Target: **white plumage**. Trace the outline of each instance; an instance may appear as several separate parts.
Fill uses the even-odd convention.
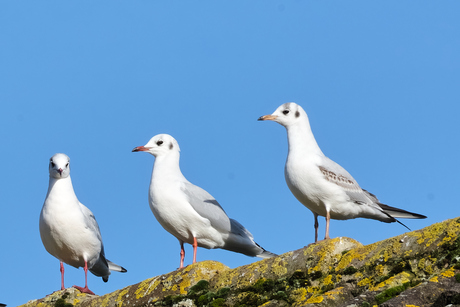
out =
[[[178,143],[171,135],[161,134],[153,137],[146,145],[134,148],[133,152],[145,151],[155,156],[155,160],[149,190],[149,204],[154,215],[163,228],[173,235],[179,240],[181,247],[181,257],[180,268],[182,268],[185,252],[183,247],[184,243],[192,244],[194,248],[194,264],[196,261],[196,250],[197,246],[210,249],[220,248],[248,255],[264,258],[275,256],[275,254],[266,251],[255,242],[251,233],[235,220],[229,218],[218,202],[206,191],[201,188],[190,183],[182,174],[179,165],[180,151]]]
[[[301,106],[291,102],[281,105],[273,114],[260,117],[259,120],[272,120],[284,126],[287,130],[288,142],[288,155],[285,167],[285,177],[288,187],[296,198],[305,206],[313,212],[315,220],[315,243],[318,239],[318,216],[326,216],[326,232],[325,239],[329,239],[329,223],[331,218],[341,220],[351,219],[359,217],[373,219],[388,223],[397,222],[396,218],[427,218],[425,216],[382,204],[374,195],[361,188],[352,176],[342,167],[324,155],[314,137],[310,127],[308,116]]]
[[[61,289],[65,289],[64,284],[64,271],[63,262],[76,268],[83,267],[85,271],[85,287],[75,287],[81,291],[92,294],[87,285],[87,270],[91,271],[94,275],[99,276],[106,282],[111,271],[127,272],[125,269],[109,261],[105,258],[103,245],[100,230],[93,213],[86,207],[78,201],[73,188],[70,176],[70,160],[67,155],[59,153],[50,158],[49,171],[50,176],[48,192],[40,216],[39,226],[41,238],[45,248],[50,254],[60,260],[61,270]]]

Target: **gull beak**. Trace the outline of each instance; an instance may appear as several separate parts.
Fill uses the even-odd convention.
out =
[[[131,151],[134,152],[147,151],[151,148],[143,146],[137,146],[139,147],[136,147]]]
[[[271,120],[274,120],[278,117],[275,115],[265,115],[258,118],[259,121]]]

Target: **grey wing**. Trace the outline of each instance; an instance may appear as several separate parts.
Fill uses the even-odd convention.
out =
[[[208,192],[201,188],[187,181],[183,183],[181,187],[193,209],[201,216],[209,220],[212,226],[220,231],[229,232],[231,231],[231,223],[229,218],[221,206],[214,197],[211,196]]]
[[[97,222],[93,213],[87,207],[80,203],[80,207],[85,219],[85,223],[88,228],[94,232],[101,243],[102,245],[102,239],[100,230]]]
[[[84,215],[85,219],[86,226],[93,231],[96,235],[101,245],[101,251],[98,259],[90,269],[91,272],[95,275],[103,278],[104,282],[107,282],[108,278],[108,275],[110,275],[109,266],[105,256],[104,248],[101,235],[100,229],[93,213],[87,207],[80,203],[80,207]]]
[[[349,197],[352,202],[363,205],[368,205],[376,208],[380,210],[382,209],[377,205],[378,201],[376,197],[372,194],[362,189],[356,181],[345,169],[335,162],[326,157],[324,163],[319,166],[320,170],[323,174],[325,179],[330,182],[334,183],[342,188]]]

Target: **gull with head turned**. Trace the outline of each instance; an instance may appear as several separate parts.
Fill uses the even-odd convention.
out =
[[[307,114],[300,105],[292,102],[283,104],[270,115],[261,116],[258,120],[270,120],[278,123],[286,128],[288,139],[288,155],[285,167],[285,178],[288,186],[294,196],[305,206],[314,213],[315,242],[318,242],[318,216],[324,216],[326,220],[326,232],[325,239],[329,239],[329,229],[330,219],[344,220],[358,218],[364,218],[373,219],[388,223],[397,222],[408,228],[395,218],[423,219],[427,216],[414,213],[380,203],[376,196],[361,188],[353,177],[342,167],[324,155],[317,143],[312,132]]]
[[[149,204],[154,215],[163,228],[173,235],[179,240],[181,248],[180,259],[180,268],[183,268],[185,254],[184,243],[193,244],[193,263],[196,262],[197,246],[209,249],[220,248],[254,257],[267,258],[277,255],[267,251],[255,242],[253,236],[245,227],[235,220],[228,217],[221,205],[205,190],[189,182],[183,175],[179,167],[180,149],[176,140],[168,134],[160,134],[155,136],[145,145],[134,148],[132,152],[147,152],[155,156],[155,160],[149,188]]]

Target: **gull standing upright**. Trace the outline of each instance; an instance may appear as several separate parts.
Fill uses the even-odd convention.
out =
[[[94,294],[87,286],[87,270],[97,276],[102,277],[103,281],[107,283],[110,271],[127,272],[124,268],[111,262],[105,258],[103,245],[100,230],[93,213],[85,206],[78,201],[73,188],[70,176],[70,160],[68,156],[59,152],[50,159],[49,170],[50,175],[48,192],[40,216],[39,226],[41,238],[45,248],[50,254],[60,260],[61,282],[61,290],[65,289],[64,284],[64,269],[63,262],[76,268],[84,267],[85,275],[85,287],[72,286],[85,293]]]
[[[358,217],[378,220],[386,223],[397,222],[408,228],[395,218],[405,218],[422,219],[426,216],[410,212],[380,203],[376,196],[361,188],[355,180],[346,170],[323,154],[316,141],[310,127],[308,116],[301,106],[293,102],[284,104],[277,108],[273,114],[262,116],[257,120],[273,120],[286,128],[288,139],[288,155],[285,167],[285,177],[288,187],[296,198],[305,206],[313,212],[315,221],[315,242],[318,242],[318,216],[324,216],[326,220],[326,232],[325,239],[329,239],[329,226],[331,218],[339,220],[353,219]]]
[[[184,243],[193,244],[193,263],[196,262],[197,246],[209,249],[220,248],[254,257],[267,258],[277,255],[265,250],[255,242],[251,233],[237,221],[229,218],[218,202],[206,191],[188,181],[183,175],[179,167],[180,149],[176,140],[168,134],[160,134],[155,136],[144,146],[135,147],[132,151],[137,152],[143,151],[152,154],[155,158],[149,190],[149,204],[154,215],[163,228],[173,235],[179,240],[181,248],[180,259],[180,268],[183,268],[185,254]]]

